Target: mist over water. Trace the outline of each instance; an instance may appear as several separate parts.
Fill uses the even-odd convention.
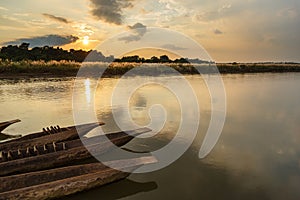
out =
[[[300,109],[299,105],[300,95],[300,73],[288,73],[286,74],[272,74],[222,75],[227,95],[227,115],[225,125],[221,136],[217,144],[209,156],[202,160],[198,159],[198,153],[209,123],[211,108],[209,93],[204,81],[199,76],[185,76],[195,91],[199,100],[200,110],[200,123],[196,139],[186,153],[177,161],[164,169],[147,174],[131,175],[129,179],[86,192],[70,196],[64,199],[128,199],[132,200],[143,199],[218,199],[300,199],[300,171]],[[40,130],[44,127],[52,125],[68,126],[73,124],[72,107],[72,89],[74,81],[71,77],[64,79],[39,79],[17,80],[4,79],[0,80],[0,121],[18,118],[23,122],[11,126],[4,132],[12,134],[26,134]],[[175,96],[165,88],[154,84],[139,88],[133,95],[129,102],[131,116],[138,125],[145,126],[150,122],[149,110],[153,104],[162,104],[167,114],[166,123],[159,134],[147,139],[139,138],[132,141],[126,147],[135,150],[156,150],[167,144],[172,140],[181,120],[181,111]],[[108,78],[100,80],[95,97],[95,106],[98,119],[106,123],[103,128],[105,132],[111,132],[119,129],[114,122],[110,105],[113,88],[118,83],[118,78]],[[82,79],[82,102],[90,101],[89,87],[93,86],[93,80]],[[115,108],[122,117],[123,108],[128,105],[119,104]],[[178,77],[163,77],[167,81],[176,82]],[[154,113],[153,117],[161,117]]]

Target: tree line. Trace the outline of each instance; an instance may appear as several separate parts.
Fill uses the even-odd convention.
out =
[[[141,57],[137,55],[131,56],[127,56],[120,58],[115,58],[112,55],[107,57],[102,54],[102,53],[95,50],[91,50],[87,51],[83,50],[75,50],[73,49],[67,50],[57,47],[43,46],[45,47],[36,47],[29,49],[30,43],[23,43],[20,45],[10,45],[2,47],[0,51],[0,59],[4,60],[19,61],[26,60],[37,61],[41,60],[45,61],[49,61],[53,60],[60,61],[64,60],[69,61],[82,62],[86,61],[91,62],[122,62],[145,63],[210,63],[209,61],[205,61],[198,59],[179,58],[174,60],[170,59],[167,55],[163,55],[159,57],[153,56],[148,59]]]

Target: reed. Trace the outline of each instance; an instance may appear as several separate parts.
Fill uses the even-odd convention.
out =
[[[133,69],[134,69],[131,75],[162,75],[175,74],[174,70],[175,70],[181,74],[196,74],[200,72],[203,73],[244,73],[283,72],[300,72],[300,64],[296,63],[218,63],[216,68],[209,64],[198,64],[176,63],[166,63],[162,64],[152,63],[120,63],[116,62],[112,63],[94,62],[88,62],[80,63],[72,61],[49,61],[47,62],[42,60],[38,61],[30,61],[26,60],[15,62],[8,60],[0,60],[0,74],[4,75],[8,74],[15,75],[21,74],[44,75],[46,74],[62,76],[76,76],[78,70],[82,67],[83,71],[90,72],[86,75],[91,75],[95,72],[103,71],[103,76],[118,76],[123,75]],[[168,68],[174,69],[173,72]]]

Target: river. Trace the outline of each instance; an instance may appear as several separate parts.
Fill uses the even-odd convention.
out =
[[[184,76],[194,90],[200,106],[200,121],[196,138],[186,152],[177,160],[165,168],[152,172],[140,174],[133,174],[127,179],[119,182],[63,198],[68,200],[91,199],[124,199],[128,200],[177,199],[281,199],[293,200],[300,199],[300,105],[300,73],[287,73],[277,74],[268,73],[264,74],[236,74],[222,75],[226,94],[227,110],[226,119],[222,133],[216,145],[207,157],[199,159],[199,151],[211,117],[211,105],[208,91],[205,82],[200,76]],[[166,116],[166,121],[159,133],[150,138],[136,138],[125,147],[140,151],[152,151],[162,148],[173,139],[182,118],[182,109],[187,109],[188,122],[193,123],[192,117],[195,110],[188,107],[180,108],[180,104],[175,95],[166,88],[154,83],[140,87],[131,97],[129,102],[122,101],[111,107],[111,98],[115,86],[118,82],[119,78],[105,78],[100,81],[95,93],[90,89],[96,81],[92,79],[80,79],[82,86],[82,103],[91,103],[95,94],[94,108],[97,118],[107,124],[102,128],[106,132],[119,130],[113,119],[112,108],[122,117],[124,108],[129,105],[129,110],[132,118],[139,126],[145,126],[153,120],[161,120],[160,111],[149,113],[153,105],[160,104]],[[0,122],[18,118],[23,121],[8,128],[4,132],[11,134],[26,134],[39,131],[44,127],[52,125],[68,126],[74,124],[72,108],[72,99],[74,78],[30,78],[26,79],[0,79]],[[178,77],[160,77],[162,81],[177,83]],[[125,85],[120,86],[123,92],[128,86],[125,79]],[[135,77],[137,84],[142,77]]]

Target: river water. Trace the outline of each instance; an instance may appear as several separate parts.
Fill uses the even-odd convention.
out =
[[[182,156],[167,167],[153,172],[141,174],[132,174],[128,179],[96,189],[67,197],[63,199],[126,199],[130,200],[151,199],[291,199],[300,199],[300,105],[300,73],[273,74],[222,75],[226,93],[227,111],[224,128],[217,144],[207,157],[199,159],[198,154],[209,124],[211,113],[210,97],[204,80],[198,76],[184,76],[194,90],[199,103],[200,115],[200,121],[196,138],[192,144]],[[187,110],[185,117],[192,127],[195,109],[187,107],[181,108],[180,102],[173,93],[166,88],[154,83],[142,86],[132,94],[129,102],[125,99],[112,106],[111,102],[114,89],[119,80],[118,78],[107,78],[100,81],[94,93],[92,89],[96,80],[83,78],[78,81],[82,84],[81,99],[82,103],[92,103],[97,118],[107,124],[102,128],[106,132],[119,130],[112,113],[112,109],[122,118],[125,108],[129,108],[130,114],[135,123],[141,126],[147,126],[152,120],[161,121],[162,115],[166,116],[165,122],[158,133],[150,138],[136,138],[125,147],[139,151],[152,151],[162,148],[174,138],[182,118],[183,109]],[[44,127],[52,125],[68,126],[74,124],[72,109],[72,99],[74,78],[33,78],[31,79],[0,79],[0,122],[18,118],[23,121],[8,128],[4,132],[11,134],[26,134],[39,131]],[[174,75],[169,77],[159,77],[163,81],[177,83],[180,79]],[[131,82],[129,77],[120,87],[124,93]],[[157,103],[163,107],[163,111],[149,112]],[[138,85],[143,77],[133,77]],[[188,97],[182,101],[190,101]],[[185,130],[188,138],[189,130]]]

